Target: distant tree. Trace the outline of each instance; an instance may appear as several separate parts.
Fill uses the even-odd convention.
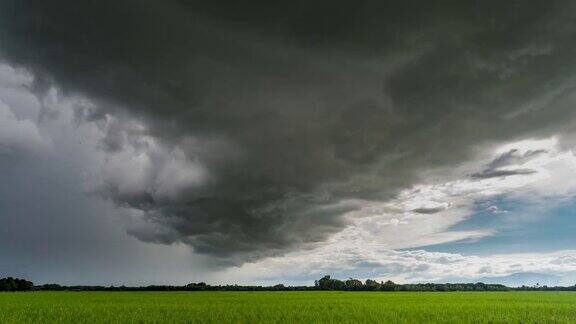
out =
[[[198,283],[190,283],[185,286],[186,290],[195,291],[200,291],[207,290],[205,289],[209,286],[206,283],[202,282]]]
[[[363,286],[363,284],[360,280],[351,278],[349,278],[349,279],[345,281],[345,286],[347,290],[362,290]]]
[[[0,279],[0,291],[28,291],[33,290],[34,286],[32,282],[22,279],[21,279],[9,277],[8,278],[4,278]]]
[[[322,278],[318,280],[315,281],[315,286],[317,289],[324,290],[343,290],[346,286],[346,284],[342,281],[335,279],[330,279],[332,278],[328,275],[327,275]]]
[[[0,291],[16,291],[16,284],[13,278],[11,277],[7,277],[9,278],[4,278],[0,279]]]
[[[53,291],[64,290],[65,287],[60,286],[62,285],[56,284],[45,284],[41,286],[42,291],[43,290],[51,290]]]
[[[207,284],[203,282],[198,282],[200,283],[190,283],[185,286],[187,287],[206,287],[207,285]]]
[[[474,284],[474,290],[479,291],[485,291],[487,287],[487,285],[481,282],[479,282]]]
[[[371,279],[367,279],[365,282],[364,286],[365,290],[379,290],[381,285],[376,281]]]
[[[330,275],[325,275],[325,276],[318,280],[315,280],[315,287],[319,288],[317,289],[322,289],[327,287],[328,285],[327,283],[330,279]]]
[[[384,291],[394,291],[396,289],[396,285],[393,281],[389,280],[385,282],[381,285],[381,290]]]

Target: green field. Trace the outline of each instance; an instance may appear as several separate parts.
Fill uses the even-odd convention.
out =
[[[393,293],[377,292],[27,292],[23,293],[0,293],[0,323],[160,323],[194,323],[198,322],[227,323],[236,322],[249,323],[274,322],[278,323],[293,322],[321,322],[340,323],[344,322],[441,323],[549,323],[576,323],[576,293],[566,292],[455,292],[448,293],[402,292]]]

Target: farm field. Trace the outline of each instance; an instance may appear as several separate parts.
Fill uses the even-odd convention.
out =
[[[203,292],[29,292],[25,293],[0,293],[0,323],[211,323],[291,323],[295,322],[316,323],[328,322],[333,323],[361,322],[422,323],[426,322],[439,323],[576,323],[576,293],[566,292],[457,292],[443,293],[421,292]]]

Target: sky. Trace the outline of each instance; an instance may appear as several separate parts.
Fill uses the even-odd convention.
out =
[[[126,285],[183,284],[190,282],[309,285],[324,275],[405,282],[485,281],[515,285],[537,283],[571,285],[576,283],[576,137],[576,4],[572,1],[251,1],[142,1],[0,0],[0,276],[24,277],[39,283]]]

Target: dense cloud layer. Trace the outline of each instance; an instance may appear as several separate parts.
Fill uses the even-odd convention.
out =
[[[310,246],[347,226],[346,212],[360,208],[358,201],[385,201],[411,185],[425,181],[429,171],[446,170],[481,153],[484,147],[500,141],[562,133],[572,127],[576,61],[576,4],[571,1],[460,1],[456,2],[390,1],[267,1],[246,3],[231,1],[31,1],[0,0],[0,55],[10,64],[25,67],[37,77],[36,90],[41,92],[53,84],[69,93],[84,96],[93,102],[89,107],[78,107],[79,118],[104,125],[108,133],[102,146],[110,155],[96,190],[119,204],[141,210],[146,221],[132,228],[129,232],[142,240],[162,243],[183,242],[204,253],[242,262]],[[532,170],[511,170],[495,164],[471,176],[480,180],[493,177],[531,174]],[[444,208],[421,208],[412,210],[423,215],[442,212]]]

